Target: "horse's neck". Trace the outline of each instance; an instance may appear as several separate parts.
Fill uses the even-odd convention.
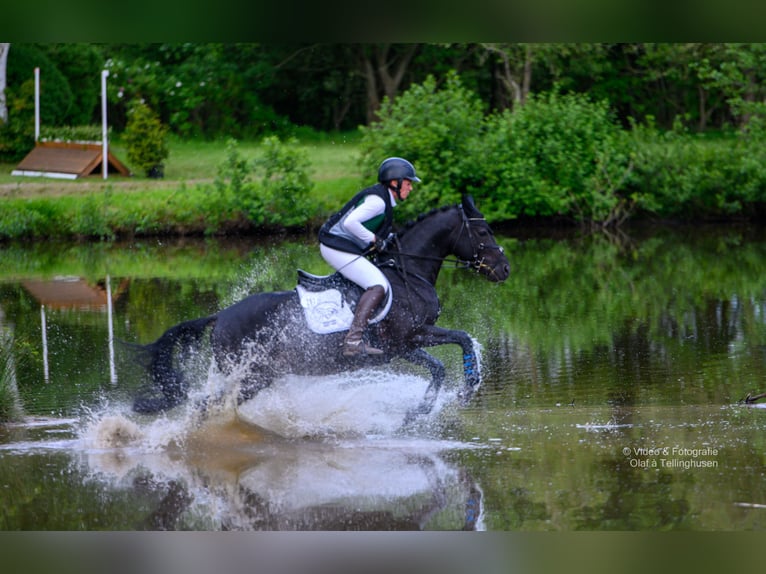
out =
[[[446,210],[431,214],[412,226],[401,238],[400,247],[402,253],[412,256],[403,258],[407,269],[422,276],[435,285],[443,260],[450,254],[451,247],[450,238],[460,224],[460,220],[455,210]]]

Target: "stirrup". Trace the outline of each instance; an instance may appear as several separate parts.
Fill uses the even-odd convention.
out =
[[[361,355],[381,355],[385,353],[382,350],[366,345],[364,341],[361,339],[357,341],[346,341],[344,342],[342,354],[347,357]]]

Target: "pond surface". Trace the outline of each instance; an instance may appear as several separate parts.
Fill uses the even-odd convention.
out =
[[[121,244],[9,244],[0,246],[0,373],[14,394],[19,421],[0,426],[0,530],[522,530],[760,530],[766,527],[766,408],[739,402],[749,393],[766,392],[766,234],[758,227],[711,227],[629,230],[625,235],[505,231],[497,236],[513,265],[510,280],[497,286],[464,271],[444,269],[437,285],[443,308],[440,325],[468,330],[481,346],[482,388],[467,407],[457,406],[462,367],[458,347],[433,350],[448,365],[448,383],[431,414],[405,426],[404,414],[419,402],[428,383],[426,373],[403,362],[329,377],[285,376],[238,409],[226,400],[202,417],[193,399],[163,416],[137,415],[131,411],[131,400],[146,378],[124,343],[149,343],[177,322],[211,313],[253,292],[294,288],[296,268],[328,273],[311,237],[264,240],[151,240]],[[198,392],[212,394],[227,388],[227,381],[201,361],[192,375]]]

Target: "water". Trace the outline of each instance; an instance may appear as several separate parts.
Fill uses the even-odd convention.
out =
[[[122,244],[4,246],[0,251],[0,328],[24,419],[0,428],[0,528],[7,530],[403,530],[761,530],[766,522],[766,407],[739,403],[747,393],[766,392],[766,282],[763,271],[766,240],[759,228],[713,228],[636,231],[628,238],[507,234],[500,237],[515,271],[504,285],[493,285],[465,272],[444,270],[437,286],[444,307],[440,325],[469,330],[482,350],[483,387],[467,407],[459,407],[460,352],[448,347],[433,350],[448,366],[448,384],[429,415],[405,425],[406,412],[420,401],[428,383],[426,373],[403,362],[329,377],[286,376],[237,409],[234,386],[201,358],[194,371],[194,391],[190,402],[162,416],[136,415],[129,406],[143,375],[120,341],[149,342],[180,320],[206,315],[253,291],[292,288],[295,267],[326,273],[311,241],[165,241]],[[93,300],[65,306],[50,295],[62,292],[63,280]],[[203,416],[194,405],[216,396]],[[33,281],[53,286],[41,292]]]

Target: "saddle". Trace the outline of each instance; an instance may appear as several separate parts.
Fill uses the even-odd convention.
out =
[[[328,275],[320,276],[298,269],[298,282],[295,289],[301,304],[307,324],[310,330],[319,334],[325,334],[348,330],[353,319],[356,304],[363,291],[362,287],[347,279],[338,272]],[[379,307],[378,311],[370,321],[370,325],[381,321],[387,314],[390,309],[392,301],[390,285],[386,297]]]

